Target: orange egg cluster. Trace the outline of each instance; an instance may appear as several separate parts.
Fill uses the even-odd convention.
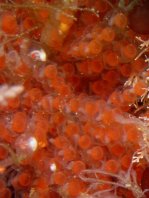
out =
[[[0,17],[0,97],[0,187],[0,198],[11,198],[15,197],[30,198],[117,198],[121,197],[132,198],[139,198],[148,197],[149,184],[146,182],[149,178],[148,168],[149,162],[149,146],[148,123],[149,118],[148,107],[148,80],[149,76],[147,59],[148,51],[148,44],[143,45],[139,41],[148,40],[148,34],[141,34],[131,28],[130,12],[138,6],[137,10],[145,4],[144,0],[137,1],[107,0],[26,0],[2,1],[0,3],[1,12]]]

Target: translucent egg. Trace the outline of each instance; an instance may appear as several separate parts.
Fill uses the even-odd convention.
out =
[[[38,146],[38,143],[35,137],[26,135],[27,134],[22,134],[24,135],[19,136],[15,143],[16,151],[18,154],[26,155],[30,155],[31,153],[35,152]]]
[[[40,61],[45,62],[46,60],[46,54],[44,50],[42,49],[38,50],[35,50],[31,51],[29,55],[32,59],[36,61]]]
[[[53,172],[55,172],[57,169],[57,167],[55,163],[52,163],[50,166],[50,170]]]
[[[42,45],[41,47],[41,44],[35,41],[32,41],[28,39],[29,40],[25,39],[24,39],[21,45],[21,56],[24,62],[28,63],[28,65],[33,66],[37,63],[42,64],[40,63],[46,62],[47,58],[47,54],[46,51]]]

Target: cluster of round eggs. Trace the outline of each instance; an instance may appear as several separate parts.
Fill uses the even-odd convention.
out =
[[[149,146],[148,125],[149,114],[148,109],[148,68],[145,59],[148,54],[148,45],[144,45],[140,50],[140,41],[148,40],[149,32],[147,26],[148,22],[143,18],[148,16],[149,3],[145,0],[54,0],[18,0],[7,2],[1,0],[0,5],[1,9],[0,18],[0,145],[0,198],[83,198],[116,198],[120,197],[131,198],[137,198],[148,197],[149,185],[147,181],[149,177],[148,165],[149,161],[148,144]],[[141,24],[142,32],[138,27],[137,22]]]

